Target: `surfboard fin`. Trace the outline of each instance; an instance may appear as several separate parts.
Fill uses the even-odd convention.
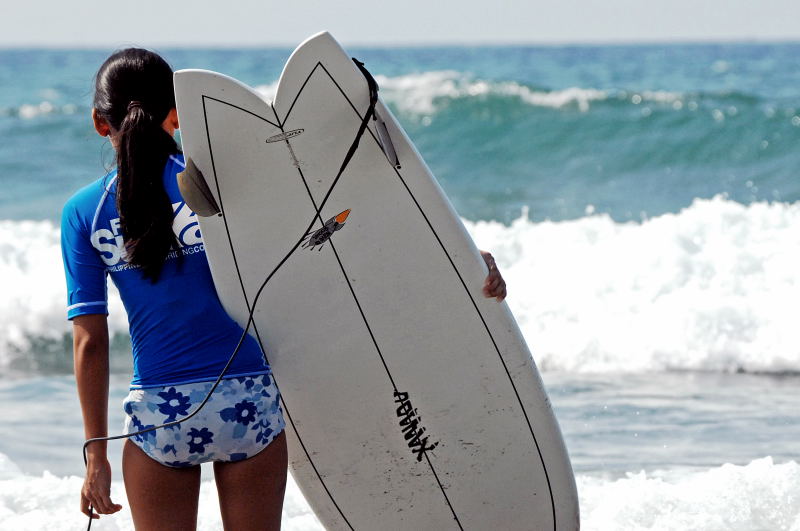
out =
[[[204,217],[208,217],[220,213],[221,211],[214,198],[202,174],[191,158],[187,158],[185,170],[177,174],[178,185],[182,196],[188,206],[198,215]]]
[[[397,169],[401,168],[396,152],[385,124],[383,119],[376,112],[374,115],[378,137],[382,150],[393,167]]]

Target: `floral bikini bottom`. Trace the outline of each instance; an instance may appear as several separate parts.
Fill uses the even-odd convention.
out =
[[[270,374],[239,377],[222,380],[200,412],[186,422],[167,428],[161,428],[131,437],[132,441],[150,457],[168,467],[186,467],[212,461],[232,462],[249,458],[261,451],[284,429],[285,425],[279,401],[279,392]],[[199,405],[212,387],[212,381],[144,389],[133,389],[122,403],[126,414],[125,433],[130,433],[183,418]]]

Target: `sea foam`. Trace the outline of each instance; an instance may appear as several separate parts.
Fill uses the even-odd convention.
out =
[[[26,120],[37,118],[50,115],[71,115],[86,110],[75,104],[56,104],[47,100],[37,103],[29,103],[23,104],[17,107],[0,107],[0,117],[4,116],[17,117]]]
[[[421,115],[432,114],[439,108],[442,102],[464,98],[481,98],[495,96],[516,98],[526,104],[543,107],[559,108],[573,104],[583,111],[588,110],[592,102],[606,99],[610,95],[607,91],[598,89],[573,87],[556,90],[537,90],[513,81],[493,81],[477,78],[469,74],[450,70],[436,70],[391,77],[380,75],[375,76],[382,97],[403,113]],[[274,99],[278,83],[276,82],[259,86],[255,89],[269,100]]]
[[[619,223],[604,215],[593,215],[569,221],[534,223],[525,214],[508,226],[492,221],[464,222],[480,247],[494,252],[508,284],[509,304],[541,369],[583,372],[646,372],[670,370],[800,372],[800,334],[795,311],[800,294],[796,264],[800,263],[800,203],[753,203],[747,206],[721,197],[705,200],[697,200],[687,209],[638,222]],[[59,230],[49,221],[0,221],[0,276],[3,280],[3,298],[0,307],[0,369],[32,365],[41,355],[42,342],[63,342],[70,329],[65,317],[66,295],[59,246]],[[110,285],[110,331],[120,335],[127,334],[127,320],[117,293]]]
[[[607,479],[595,476],[577,476],[582,518],[582,529],[589,531],[627,531],[640,530],[681,531],[700,528],[706,531],[800,531],[800,466],[796,462],[776,463],[767,456],[742,466],[728,464],[705,470],[678,470],[630,473],[620,479]],[[78,476],[58,477],[46,472],[40,476],[26,475],[0,453],[0,530],[34,529],[43,530],[82,529],[87,520],[76,508],[82,480]],[[295,483],[290,476],[284,504],[282,529],[289,531],[323,531],[322,527]],[[201,485],[198,521],[199,531],[221,529],[217,496],[213,481],[203,481]],[[111,496],[114,501],[123,505],[123,510],[113,516],[104,516],[92,526],[98,530],[132,530],[133,526],[121,480],[112,482]]]
[[[382,93],[403,112],[418,114],[430,114],[436,111],[439,103],[443,100],[496,96],[517,98],[524,103],[535,106],[557,108],[575,104],[582,111],[588,110],[591,102],[606,99],[609,93],[598,89],[573,87],[553,91],[537,90],[513,81],[492,81],[479,79],[467,74],[455,71],[429,71],[396,77],[376,76],[376,80],[381,88]]]
[[[0,531],[30,529],[45,531],[60,531],[66,529],[84,529],[88,520],[77,508],[83,479],[76,476],[59,477],[45,471],[40,477],[22,473],[15,463],[0,453]],[[282,529],[290,531],[324,530],[290,475],[288,482],[283,510]],[[218,500],[214,481],[201,482],[197,531],[214,531],[222,528]],[[133,530],[134,528],[122,480],[114,480],[111,487],[111,497],[114,502],[123,505],[123,509],[114,515],[103,516],[92,525],[92,530]]]
[[[2,281],[2,301],[0,309],[0,370],[10,367],[37,368],[36,357],[39,353],[35,347],[47,343],[59,343],[70,330],[66,317],[66,287],[60,251],[60,230],[51,221],[15,221],[1,220],[0,225],[0,277]],[[121,301],[113,284],[109,282],[109,328],[112,333],[127,333],[127,321]]]
[[[793,461],[776,465],[770,457],[755,460],[744,466],[728,464],[702,471],[664,471],[652,473],[640,472],[612,481],[590,476],[577,477],[582,515],[582,529],[590,530],[638,531],[642,530],[675,531],[693,530],[716,531],[800,531],[800,497],[796,496],[800,488],[800,465]]]
[[[583,372],[685,370],[795,372],[800,370],[800,332],[794,310],[800,297],[797,264],[800,259],[800,236],[795,228],[800,221],[800,204],[754,203],[747,206],[719,197],[697,201],[677,214],[667,214],[641,222],[617,223],[606,215],[595,215],[571,221],[532,223],[525,214],[508,226],[493,222],[466,223],[479,247],[494,251],[508,284],[508,301],[541,369]]]

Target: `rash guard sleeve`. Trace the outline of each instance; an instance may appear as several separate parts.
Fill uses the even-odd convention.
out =
[[[76,316],[88,314],[108,314],[106,274],[106,267],[97,251],[92,247],[91,221],[79,214],[77,203],[87,199],[85,190],[75,195],[64,207],[61,222],[61,247],[67,286],[67,318],[71,320]]]

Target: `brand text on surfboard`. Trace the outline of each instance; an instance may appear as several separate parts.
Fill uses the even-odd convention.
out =
[[[411,405],[408,393],[395,390],[394,395],[395,399],[395,403],[399,404],[396,411],[401,429],[408,446],[416,456],[417,461],[422,461],[425,452],[435,449],[438,445],[438,441],[429,445],[429,436],[422,437],[426,429],[420,425],[421,419],[416,408]]]

